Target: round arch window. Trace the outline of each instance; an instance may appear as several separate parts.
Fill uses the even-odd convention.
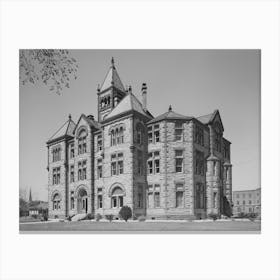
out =
[[[123,206],[123,198],[124,194],[123,190],[119,187],[115,187],[112,192],[111,201],[111,207],[114,208],[119,208]]]

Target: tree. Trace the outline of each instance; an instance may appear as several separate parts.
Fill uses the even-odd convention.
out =
[[[23,198],[19,198],[19,212],[20,216],[24,216],[28,214],[28,204]]]
[[[126,223],[128,219],[132,217],[132,211],[130,207],[128,206],[123,206],[120,211],[119,213],[120,217],[126,221]]]
[[[50,90],[60,94],[64,87],[68,88],[70,87],[69,83],[71,78],[77,79],[77,70],[78,66],[76,61],[70,54],[68,50],[58,49],[31,49],[27,50],[20,50],[19,55],[19,62],[20,82],[24,85],[28,83],[33,83],[34,85],[36,81],[40,81],[49,87]]]

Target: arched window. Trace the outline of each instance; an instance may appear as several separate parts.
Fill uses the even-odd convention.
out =
[[[79,132],[78,137],[78,154],[82,154],[87,152],[87,142],[86,144],[87,131],[84,129],[83,129]]]
[[[110,130],[111,138],[111,146],[112,146],[124,143],[124,129],[123,125],[118,125],[118,126],[113,128]]]
[[[61,160],[61,149],[59,145],[58,147],[54,147],[52,150],[53,158],[53,162],[55,162]]]
[[[124,194],[122,189],[118,186],[114,188],[112,192],[111,201],[111,207],[114,208],[119,208],[123,206],[123,198]]]
[[[61,208],[61,198],[59,194],[60,193],[56,193],[53,197],[53,210],[60,210]]]

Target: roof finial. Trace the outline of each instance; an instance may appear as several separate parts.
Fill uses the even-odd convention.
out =
[[[97,89],[98,92],[100,92],[100,84],[98,84]]]
[[[114,66],[114,57],[112,57],[111,62],[113,68]]]
[[[131,93],[132,93],[132,89],[131,85],[129,85],[128,92]]]
[[[169,109],[167,110],[172,111],[172,109],[171,105],[169,105]]]
[[[70,113],[68,117],[69,119],[70,121],[71,119],[71,115]]]

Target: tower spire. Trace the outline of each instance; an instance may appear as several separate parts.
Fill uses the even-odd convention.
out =
[[[115,67],[114,64],[114,57],[112,57],[111,62],[112,67],[114,68]]]
[[[29,196],[29,202],[32,202],[32,196],[31,189],[30,187]]]

